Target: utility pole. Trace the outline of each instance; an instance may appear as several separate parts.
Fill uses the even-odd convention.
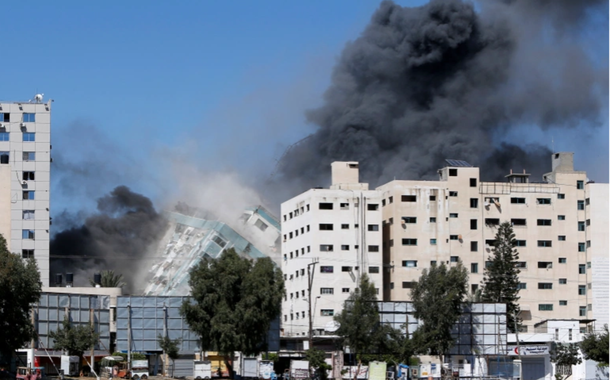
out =
[[[522,375],[522,364],[519,339],[518,333],[517,316],[516,312],[514,312],[514,322],[516,338],[518,356],[519,372],[519,380],[523,380]]]
[[[312,308],[312,292],[313,278],[315,274],[315,266],[318,262],[316,258],[312,263],[307,264],[308,280],[308,306],[309,326],[308,341],[309,345],[309,349],[313,349],[313,331]],[[314,268],[314,270],[311,269],[312,265]]]

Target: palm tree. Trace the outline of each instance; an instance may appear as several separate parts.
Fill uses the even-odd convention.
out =
[[[123,280],[123,274],[115,274],[114,270],[102,270],[101,273],[100,287],[122,287],[126,284]],[[97,285],[92,278],[89,283],[93,286]]]

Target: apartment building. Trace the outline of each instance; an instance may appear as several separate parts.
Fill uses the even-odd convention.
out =
[[[286,294],[282,307],[282,327],[284,336],[309,336],[309,313],[311,309],[312,333],[317,335],[334,331],[333,316],[342,310],[344,301],[358,285],[362,274],[366,272],[382,297],[382,217],[380,192],[368,189],[368,184],[359,182],[358,162],[333,162],[332,167],[332,184],[329,189],[317,188],[309,190],[281,204],[282,268],[285,278]]]
[[[447,160],[447,166],[438,171],[439,181],[392,181],[378,188],[382,195],[384,265],[384,300],[409,300],[411,288],[420,276],[423,269],[442,262],[452,266],[460,262],[469,270],[470,291],[474,293],[481,284],[486,263],[491,253],[498,224],[507,221],[513,224],[519,255],[521,316],[526,330],[541,321],[551,319],[589,319],[595,317],[608,320],[608,185],[589,183],[585,172],[573,170],[573,153],[557,153],[552,155],[552,171],[544,175],[541,183],[532,182],[526,172],[511,172],[506,175],[506,182],[480,182],[479,169],[463,161]]]
[[[38,95],[34,102],[0,102],[0,232],[6,240],[9,250],[26,258],[32,257],[36,259],[41,275],[42,286],[49,286],[49,219],[51,143],[50,134],[51,101],[42,104],[42,96]]]

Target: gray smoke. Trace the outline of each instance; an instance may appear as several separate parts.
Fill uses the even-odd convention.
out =
[[[388,1],[383,1],[360,37],[346,45],[332,74],[332,83],[324,95],[324,105],[307,113],[308,121],[320,127],[312,136],[291,149],[279,164],[280,177],[303,187],[328,183],[329,164],[336,160],[360,161],[361,180],[376,186],[392,179],[432,179],[445,158],[462,159],[480,167],[483,180],[498,180],[511,169],[527,169],[538,181],[543,172],[550,170],[550,150],[546,147],[528,144],[526,138],[520,146],[498,143],[509,129],[519,125],[558,129],[600,125],[600,110],[607,104],[608,70],[595,62],[579,34],[583,24],[603,1],[529,1],[485,1],[477,11],[473,4],[457,0],[436,0],[416,8],[405,8]]]

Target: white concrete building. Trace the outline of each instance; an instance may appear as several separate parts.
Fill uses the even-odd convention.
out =
[[[37,262],[43,286],[49,286],[49,237],[50,163],[51,139],[50,135],[51,100],[46,103],[16,102],[0,102],[0,232],[5,238],[10,251],[26,257],[34,257]]]
[[[498,224],[508,221],[513,224],[519,253],[521,317],[526,331],[542,320],[562,318],[575,319],[592,319],[594,310],[598,319],[608,321],[608,185],[589,183],[585,172],[573,170],[573,153],[557,153],[552,156],[552,172],[545,174],[541,183],[530,182],[528,173],[511,173],[506,176],[508,182],[479,182],[479,169],[461,161],[447,160],[448,165],[439,171],[439,181],[392,181],[378,188],[382,193],[384,229],[384,263],[387,267],[384,277],[384,300],[409,300],[412,284],[421,276],[421,271],[435,263],[444,262],[451,265],[461,262],[469,270],[470,289],[473,293],[481,284],[486,263],[491,252]]]
[[[309,190],[281,204],[282,255],[282,268],[285,278],[286,296],[282,306],[282,327],[284,336],[309,336],[309,309],[311,305],[312,331],[314,335],[322,334],[333,320],[333,316],[342,310],[344,301],[357,286],[361,275],[366,272],[377,289],[381,300],[382,272],[382,221],[380,192],[368,189],[368,184],[358,182],[358,164],[354,162],[334,162],[332,166],[332,186],[328,189],[317,188]],[[309,281],[310,277],[313,283],[310,288]]]

